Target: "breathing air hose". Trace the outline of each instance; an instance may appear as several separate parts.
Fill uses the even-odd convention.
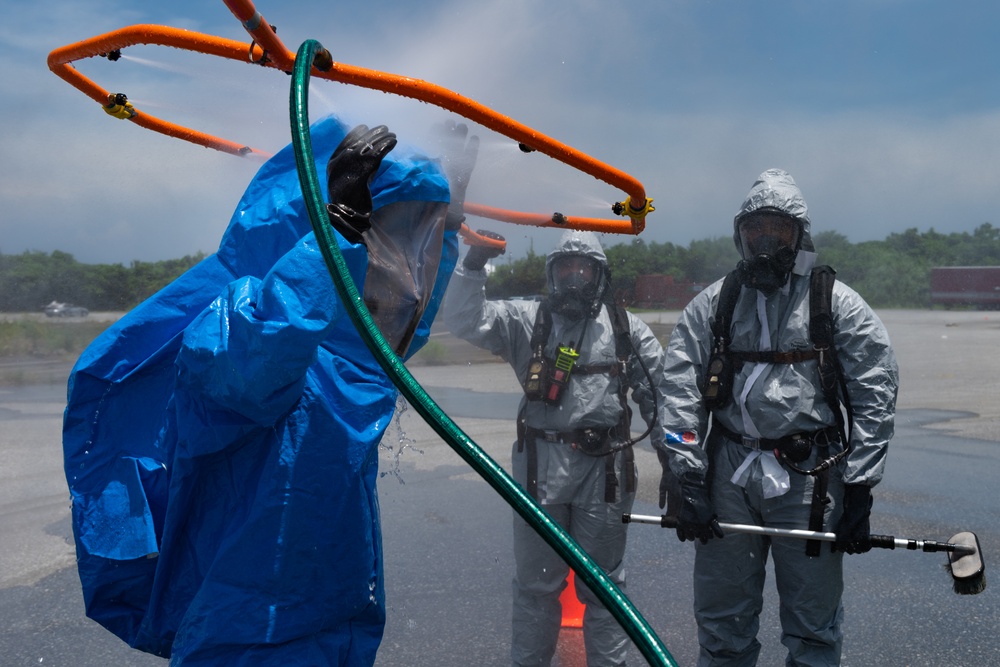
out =
[[[586,583],[618,621],[651,665],[673,667],[678,665],[645,620],[628,599],[579,545],[487,454],[460,429],[423,389],[402,363],[379,331],[349,273],[332,228],[327,222],[326,210],[313,157],[308,114],[308,86],[311,68],[320,44],[314,40],[306,40],[299,49],[294,64],[290,101],[292,140],[299,178],[311,224],[338,293],[360,335],[385,372],[406,399],[432,428],[566,561],[581,580]]]

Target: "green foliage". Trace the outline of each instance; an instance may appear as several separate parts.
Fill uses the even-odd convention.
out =
[[[50,254],[29,251],[18,255],[0,255],[0,312],[37,312],[53,301],[76,304],[93,311],[127,311],[147,298],[204,258],[203,253],[178,259],[158,262],[146,262],[134,261],[128,269],[120,264],[108,265],[90,265],[77,262],[71,254],[55,250]]]
[[[925,307],[929,301],[929,279],[931,267],[940,266],[1000,266],[1000,230],[985,222],[972,232],[941,234],[932,229],[922,234],[914,228],[889,235],[885,241],[874,241],[852,244],[842,235],[836,232],[823,232],[813,238],[821,263],[828,264],[836,269],[838,278],[856,290],[874,307]]]
[[[928,302],[930,269],[935,266],[1000,266],[1000,230],[985,222],[970,232],[939,233],[931,229],[923,233],[914,228],[890,235],[883,241],[871,241],[854,244],[837,231],[822,231],[813,237],[820,262],[835,267],[838,278],[855,289],[875,307],[925,307]],[[93,311],[121,311],[133,308],[206,256],[201,253],[179,259],[157,262],[134,261],[130,266],[79,264],[71,254],[55,250],[50,254],[35,252],[0,256],[0,312],[38,312],[52,300],[83,306]],[[692,241],[686,248],[669,243],[649,243],[640,238],[605,248],[612,274],[615,294],[632,293],[637,276],[648,274],[670,274],[678,281],[706,285],[722,277],[736,265],[739,258],[730,236]],[[545,256],[530,250],[525,258],[497,264],[487,283],[487,295],[491,298],[545,294]]]
[[[926,307],[928,303],[930,269],[935,266],[985,266],[1000,265],[1000,230],[984,222],[972,232],[941,234],[932,229],[922,234],[915,228],[892,234],[883,241],[872,241],[853,244],[843,235],[835,231],[820,232],[812,238],[821,262],[837,269],[837,277],[860,293],[872,306],[883,308]],[[648,243],[641,239],[606,247],[615,293],[632,293],[637,276],[648,274],[672,275],[678,281],[706,285],[722,277],[736,266],[739,257],[731,236],[692,241],[686,248],[669,243]],[[487,296],[495,298],[545,293],[544,257],[531,250],[526,259],[511,261],[498,267],[487,282]]]
[[[529,249],[526,259],[514,261],[509,261],[505,264],[497,264],[487,283],[486,290],[487,298],[503,298],[513,296],[528,296],[542,294],[546,291],[545,264],[545,256],[536,254],[533,249]]]

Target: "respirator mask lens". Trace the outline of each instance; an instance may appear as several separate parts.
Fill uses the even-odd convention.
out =
[[[591,258],[582,256],[566,256],[553,260],[552,267],[553,290],[557,293],[571,291],[587,292],[588,291],[596,293],[597,282],[599,274],[599,267],[597,261]]]
[[[781,247],[787,247],[794,251],[798,249],[800,238],[800,224],[791,217],[775,213],[763,212],[755,212],[742,217],[738,224],[738,228],[743,257],[748,259],[754,256],[762,254],[775,255]]]

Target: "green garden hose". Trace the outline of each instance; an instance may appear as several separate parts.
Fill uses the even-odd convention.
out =
[[[290,112],[292,140],[299,178],[311,224],[337,291],[361,337],[399,391],[433,429],[561,556],[615,617],[651,665],[676,667],[676,663],[652,629],[630,601],[568,533],[557,523],[487,454],[452,421],[415,380],[380,333],[348,271],[332,228],[327,222],[326,210],[315,166],[309,129],[308,106],[308,86],[311,68],[317,53],[323,48],[315,40],[306,40],[298,50],[294,66],[290,99]]]

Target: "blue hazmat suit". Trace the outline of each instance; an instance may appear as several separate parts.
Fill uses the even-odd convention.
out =
[[[624,593],[626,586],[624,559],[627,531],[621,515],[630,512],[635,498],[634,463],[624,450],[604,454],[610,447],[588,453],[579,440],[588,430],[609,435],[607,445],[618,446],[630,436],[621,430],[624,408],[620,391],[629,389],[651,431],[650,439],[660,443],[664,437],[657,418],[657,385],[662,376],[662,347],[644,321],[627,312],[630,341],[627,362],[619,366],[610,312],[599,297],[607,287],[608,260],[595,233],[566,231],[545,261],[550,302],[562,295],[553,275],[553,265],[567,257],[589,258],[600,267],[600,286],[589,314],[563,314],[553,305],[551,331],[543,342],[545,356],[555,360],[559,344],[572,346],[580,353],[561,398],[554,404],[522,397],[519,414],[525,436],[512,446],[513,478],[531,493],[530,477],[536,480],[535,498],[569,533]],[[515,515],[513,529],[516,572],[513,582],[512,666],[549,665],[557,646],[561,617],[560,595],[567,585],[568,566],[523,519]],[[485,293],[486,271],[458,266],[444,306],[445,323],[455,335],[504,358],[523,384],[533,357],[532,339],[541,302],[521,300],[486,300]],[[576,586],[577,598],[586,605],[583,627],[588,666],[625,665],[628,643],[626,632],[587,586]]]
[[[137,649],[172,658],[174,665],[372,665],[382,635],[385,613],[379,511],[376,490],[378,444],[393,415],[397,392],[361,339],[336,292],[306,214],[290,145],[269,160],[249,184],[217,251],[118,321],[85,350],[70,375],[63,441],[79,570],[88,615]],[[430,294],[408,353],[423,345],[458,256],[456,230],[443,230],[449,195],[448,182],[436,163],[401,145],[383,160],[370,187],[374,202],[373,226],[411,224],[430,231],[410,260],[432,274],[415,289]],[[319,171],[349,129],[331,116],[313,125],[312,139]],[[359,291],[372,276],[365,246],[336,237]]]
[[[795,363],[744,363],[736,368],[731,401],[709,413],[700,394],[713,346],[712,321],[717,310],[722,280],[701,291],[683,311],[666,347],[663,418],[670,469],[679,477],[709,478],[711,504],[720,521],[786,529],[808,529],[815,478],[793,471],[758,441],[814,433],[837,424],[834,415],[824,397],[815,360]],[[839,665],[842,645],[842,552],[833,552],[826,544],[814,558],[807,555],[803,540],[731,533],[696,546],[694,581],[695,612],[700,646],[699,667],[756,665],[760,645],[757,639],[768,555],[773,556],[782,630],[781,642],[788,648],[787,665],[823,667]],[[835,347],[853,413],[850,454],[831,469],[823,513],[823,531],[833,530],[843,513],[845,485],[875,486],[882,478],[889,441],[893,434],[899,368],[883,324],[858,293],[837,280],[834,285],[831,304]],[[816,259],[807,207],[801,192],[789,173],[774,168],[761,174],[747,195],[736,218],[768,208],[799,221],[802,242],[785,285],[770,294],[742,285],[735,307],[730,334],[732,350],[763,351],[810,350],[810,273]],[[820,450],[814,445],[799,467],[810,470],[820,462]],[[739,232],[734,223],[734,239],[744,258]],[[836,442],[831,454],[844,449]]]

